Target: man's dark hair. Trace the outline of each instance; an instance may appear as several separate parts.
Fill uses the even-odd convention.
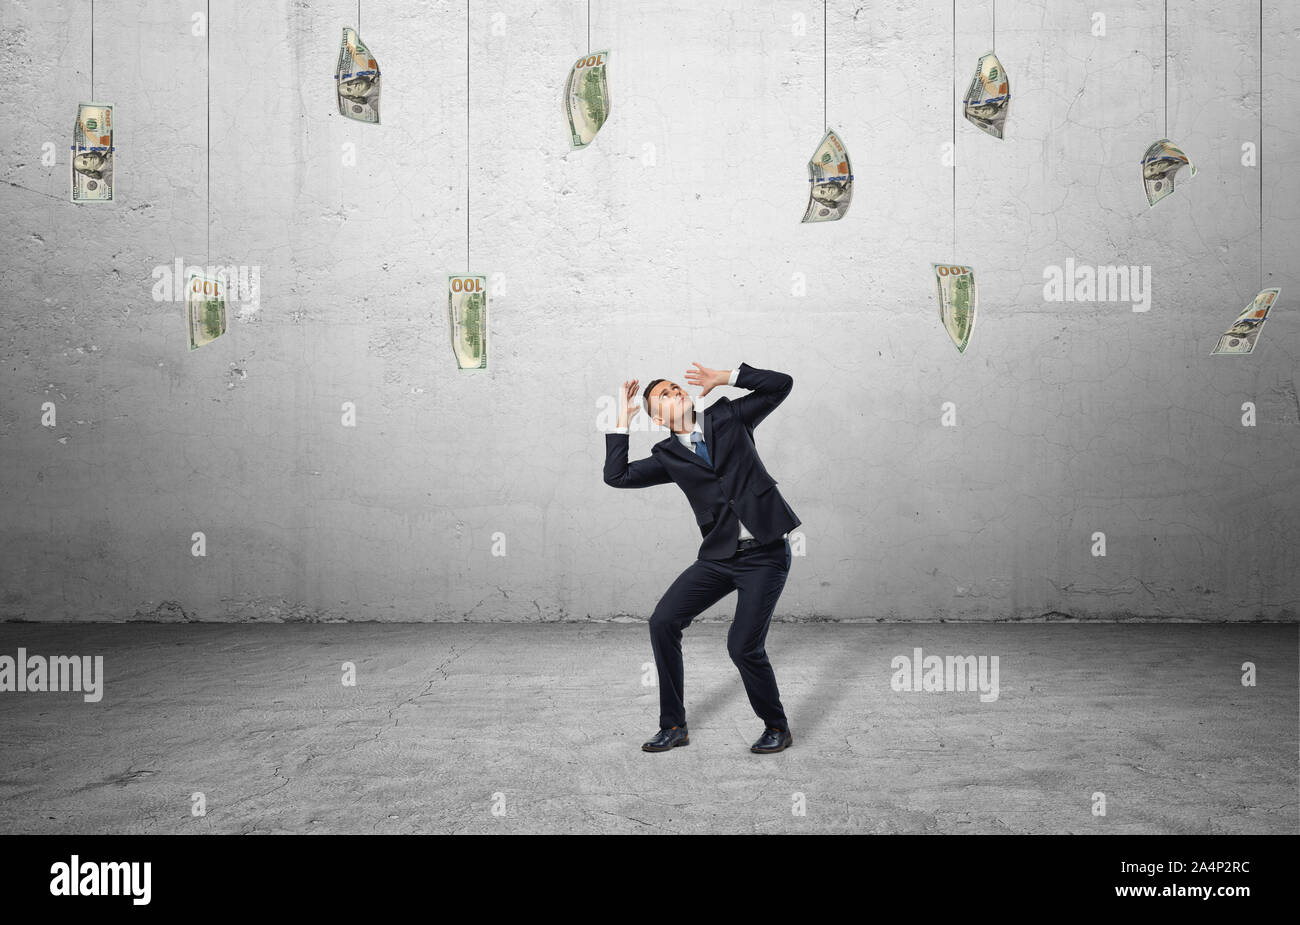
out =
[[[651,414],[650,401],[650,396],[651,392],[657,384],[666,381],[662,378],[658,378],[653,380],[648,384],[643,393],[643,401],[647,414]]]

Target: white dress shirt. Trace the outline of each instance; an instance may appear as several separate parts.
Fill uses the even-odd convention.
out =
[[[692,433],[697,432],[704,434],[697,414],[693,431],[684,433],[673,433],[679,442],[691,453],[695,454],[695,447],[690,438]],[[753,535],[737,517],[739,525],[739,540],[754,539]],[[738,368],[732,370],[727,384],[734,386],[739,372]],[[629,427],[616,427],[610,433],[629,434]],[[709,447],[710,457],[712,459],[712,449]]]

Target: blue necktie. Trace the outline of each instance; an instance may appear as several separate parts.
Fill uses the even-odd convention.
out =
[[[695,450],[696,454],[703,458],[708,465],[712,468],[712,463],[705,443],[701,432],[696,431],[691,434],[690,439],[695,445]]]

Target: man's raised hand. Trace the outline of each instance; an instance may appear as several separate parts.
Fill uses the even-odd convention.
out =
[[[622,390],[623,394],[618,417],[618,427],[628,427],[632,418],[640,412],[641,408],[637,395],[639,380],[634,379],[623,382]]]
[[[691,384],[702,388],[701,398],[705,397],[714,387],[727,384],[730,377],[730,372],[706,368],[697,362],[693,362],[693,366],[698,368],[694,370],[688,370],[685,374],[687,381]]]

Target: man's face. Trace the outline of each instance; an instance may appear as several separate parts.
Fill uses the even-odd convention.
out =
[[[106,160],[104,156],[98,152],[84,152],[73,156],[73,167],[75,171],[87,174],[92,174],[100,170]]]
[[[814,188],[813,198],[823,204],[837,207],[839,202],[846,194],[846,188],[844,184],[836,182],[817,184]]]
[[[347,98],[359,100],[364,100],[371,91],[374,83],[373,77],[365,76],[360,76],[341,82],[339,91]]]
[[[669,381],[665,381],[656,385],[649,397],[651,411],[656,424],[680,431],[686,429],[688,419],[692,424],[693,402],[690,396],[677,384]]]

